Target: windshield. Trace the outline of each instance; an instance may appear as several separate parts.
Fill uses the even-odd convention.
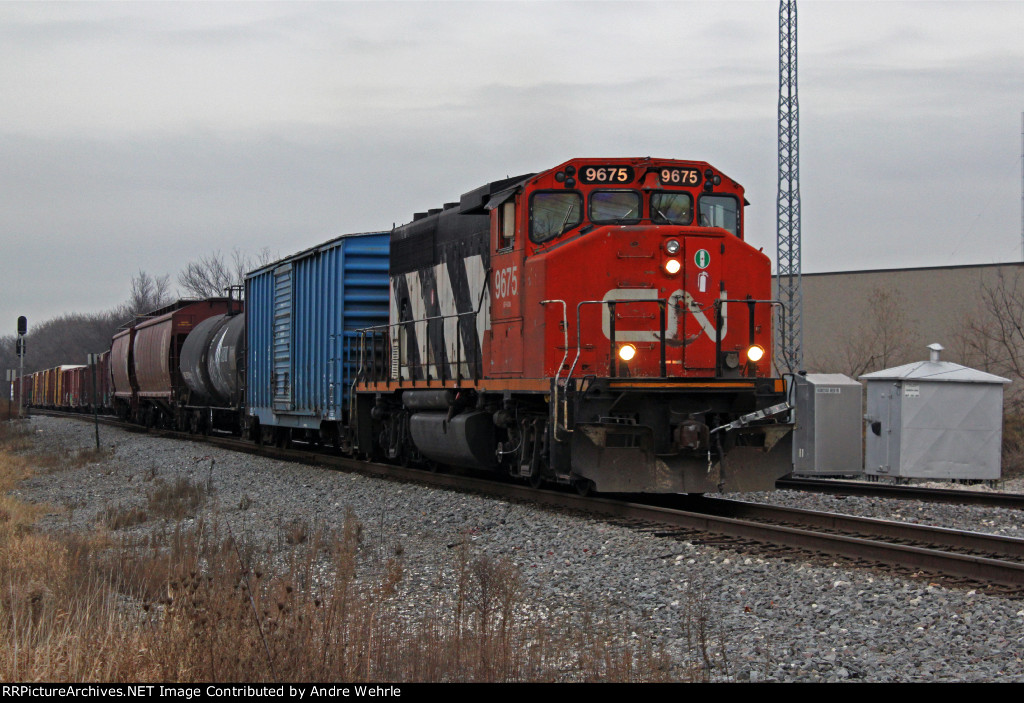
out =
[[[619,191],[596,191],[591,194],[589,202],[590,211],[590,220],[595,223],[619,223],[638,222],[640,215],[640,196],[637,192],[617,190]]]
[[[656,192],[651,195],[651,218],[654,223],[684,225],[690,224],[692,220],[692,198],[689,193],[675,192]]]
[[[571,192],[540,192],[534,194],[531,200],[530,223],[530,239],[538,244],[554,238],[579,224],[582,219],[582,197],[579,193]]]

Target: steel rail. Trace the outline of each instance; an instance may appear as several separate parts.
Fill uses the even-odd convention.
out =
[[[685,503],[701,512],[750,520],[761,520],[792,524],[796,523],[803,527],[831,530],[879,539],[915,542],[945,549],[970,551],[1012,560],[1024,560],[1024,539],[997,535],[903,522],[792,508],[788,508],[748,502],[701,497],[690,499]]]
[[[1024,509],[1024,494],[1006,493],[992,493],[952,489],[866,483],[828,479],[784,478],[776,481],[776,488],[798,490],[833,494],[918,500],[925,501],[1017,509]]]

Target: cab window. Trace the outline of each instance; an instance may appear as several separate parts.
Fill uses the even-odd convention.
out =
[[[622,190],[609,190],[605,191],[595,191],[590,195],[589,204],[589,213],[590,221],[594,223],[614,223],[625,224],[638,222],[640,218],[640,196],[637,192]]]
[[[499,227],[497,247],[498,250],[511,250],[514,246],[515,224],[515,201],[510,199],[500,206],[499,215]]]
[[[536,243],[542,243],[552,239],[580,224],[582,220],[582,196],[576,192],[556,192],[535,192],[530,201],[530,239]]]
[[[699,200],[700,219],[699,225],[703,227],[719,227],[724,229],[739,237],[739,202],[735,197],[723,195],[702,195]]]
[[[681,192],[674,192],[661,191],[652,193],[650,206],[651,214],[651,220],[656,224],[664,224],[687,225],[692,222],[693,214],[693,204],[692,197],[689,193]]]

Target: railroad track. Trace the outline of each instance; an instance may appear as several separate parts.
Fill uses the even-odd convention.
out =
[[[307,449],[283,449],[259,445],[226,436],[194,436],[166,430],[152,430],[155,435],[198,441],[231,450],[317,465],[399,481],[407,481],[593,515],[598,514],[631,528],[666,537],[748,551],[758,551],[786,558],[797,555],[844,559],[858,565],[981,588],[993,593],[1021,596],[1024,591],[1024,540],[988,534],[750,503],[742,501],[689,496],[647,496],[643,497],[583,496],[559,490],[540,490],[459,473],[438,473],[311,452]],[[146,430],[109,419],[103,422],[136,431]],[[53,412],[63,417],[91,420],[88,416]]]
[[[785,478],[776,481],[776,488],[852,496],[878,497],[905,500],[913,500],[1016,509],[1024,510],[1024,494],[986,492],[939,488],[930,488],[826,479]]]

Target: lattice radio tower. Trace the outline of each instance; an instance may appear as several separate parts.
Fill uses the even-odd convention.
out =
[[[797,77],[797,15],[796,0],[782,0],[780,4],[779,59],[778,159],[777,232],[777,256],[778,294],[783,306],[780,323],[778,366],[792,372],[803,369],[802,299],[800,238],[799,153],[799,119]]]

